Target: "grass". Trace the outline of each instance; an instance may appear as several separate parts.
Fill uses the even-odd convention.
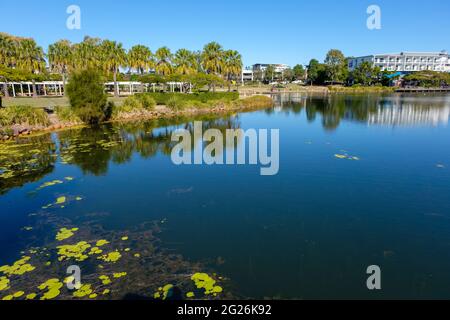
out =
[[[20,106],[13,106],[5,108],[0,109],[0,126],[6,127],[11,126],[16,124],[21,125],[42,126],[46,126],[50,123],[47,115],[45,111],[41,109],[32,107],[33,106],[18,105]]]
[[[174,98],[179,101],[190,102],[196,102],[207,103],[215,101],[225,100],[230,101],[235,101],[239,99],[239,94],[236,92],[201,92],[199,93],[188,94],[180,93],[150,93],[138,94],[137,96],[143,95],[151,97],[155,100],[158,105],[167,105],[170,100],[175,102]]]
[[[394,87],[372,86],[364,86],[356,85],[351,87],[335,86],[329,86],[328,89],[333,93],[387,93],[394,92],[395,88]]]
[[[70,106],[69,101],[67,97],[40,97],[36,98],[26,97],[17,97],[15,98],[2,98],[3,106],[7,107],[19,105],[25,105],[37,108],[54,107],[54,108],[59,106],[66,107]],[[110,97],[107,99],[117,105],[121,105],[126,99],[126,97],[120,97],[118,98]]]
[[[56,108],[56,113],[60,121],[72,123],[79,123],[82,121],[81,120],[76,114],[72,108],[67,106],[59,106],[57,107]]]
[[[246,98],[241,100],[242,105],[247,108],[259,108],[272,107],[274,103],[272,99],[270,97],[264,96],[251,96],[253,97]]]

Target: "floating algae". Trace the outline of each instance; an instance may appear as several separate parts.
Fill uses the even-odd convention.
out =
[[[122,241],[126,241],[130,238],[127,236],[125,236],[121,238]]]
[[[41,290],[47,290],[43,295],[40,300],[50,300],[58,297],[61,293],[60,289],[65,285],[58,279],[53,278],[55,279],[50,279],[45,282],[38,287]]]
[[[216,281],[207,274],[205,273],[195,273],[191,278],[194,282],[197,289],[204,289],[205,291],[205,295],[209,295],[211,294],[216,295],[222,292],[223,291],[222,287],[218,286],[216,286]]]
[[[105,275],[101,275],[99,278],[104,286],[105,285],[111,284],[111,280],[109,276]]]
[[[335,158],[341,159],[345,159],[349,160],[358,161],[360,160],[360,158],[356,156],[351,156],[347,154],[335,154]]]
[[[196,295],[192,292],[188,292],[186,295],[187,298],[194,298],[195,296]]]
[[[73,234],[79,230],[78,228],[66,229],[68,228],[61,228],[57,234],[56,236],[56,240],[61,241],[71,238],[71,237],[75,235]]]
[[[52,180],[54,181],[47,182],[38,187],[37,190],[41,190],[45,188],[46,188],[60,184],[63,184],[63,181],[59,180]]]
[[[35,270],[35,267],[30,264],[26,263],[31,259],[29,256],[25,256],[19,260],[15,262],[12,266],[7,265],[0,267],[0,272],[1,272],[7,275],[22,275],[28,272]]]
[[[0,291],[4,291],[9,289],[10,280],[6,277],[2,276],[1,278],[0,276]]]
[[[154,293],[154,298],[156,299],[160,299],[165,300],[168,298],[169,294],[174,287],[172,284],[168,284],[163,287],[160,287],[157,292]]]
[[[96,244],[96,247],[101,247],[110,243],[106,240],[101,239],[103,240],[98,240]]]
[[[75,297],[81,298],[92,295],[93,294],[92,285],[90,284],[84,284],[86,285],[82,285],[81,288],[74,292],[73,295]]]
[[[114,263],[118,261],[121,257],[121,255],[119,251],[115,251],[104,255],[98,258],[100,260],[102,260],[106,262],[112,262]]]
[[[63,261],[67,259],[75,259],[75,260],[80,262],[84,261],[88,259],[88,255],[84,253],[92,246],[85,241],[82,241],[74,245],[69,245],[59,246],[57,247],[59,256],[58,259],[59,261]]]
[[[115,273],[113,274],[113,278],[117,279],[127,276],[127,272],[121,272],[119,273]]]

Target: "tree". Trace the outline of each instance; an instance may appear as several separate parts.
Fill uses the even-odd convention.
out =
[[[202,66],[206,73],[210,74],[214,74],[218,75],[222,73],[224,59],[223,61],[223,54],[224,54],[222,46],[216,42],[212,42],[207,44],[206,44],[203,50],[202,55]]]
[[[36,42],[32,39],[24,39],[19,42],[19,58],[17,62],[18,67],[27,71],[33,74],[40,73],[44,71],[46,66],[44,57],[44,53],[41,47],[37,46]],[[33,97],[37,97],[37,91],[35,81],[33,78]]]
[[[320,64],[318,60],[314,59],[313,59],[309,62],[308,69],[308,80],[310,81],[311,85],[312,86],[317,80],[319,76],[319,72]]]
[[[287,81],[291,82],[294,78],[294,73],[293,69],[287,68],[289,69],[284,70],[282,73],[282,79],[283,81]]]
[[[293,69],[294,78],[297,80],[304,80],[305,78],[305,70],[303,66],[304,65],[297,64]]]
[[[371,85],[378,80],[380,75],[381,71],[379,67],[375,67],[370,63],[366,61],[362,63],[352,72],[352,77],[355,83],[361,84],[365,86]]]
[[[113,73],[114,89],[114,96],[119,98],[119,91],[117,79],[117,75],[121,66],[125,66],[127,63],[127,56],[125,51],[121,43],[116,43],[118,42],[108,40],[104,40],[101,45],[102,59],[104,66],[105,70],[109,73]]]
[[[228,50],[224,52],[223,57],[223,71],[224,75],[228,82],[229,86],[229,91],[231,91],[231,81],[236,80],[239,78],[242,72],[243,63],[242,62],[242,58],[241,54],[237,51],[233,50]]]
[[[264,73],[264,77],[266,81],[272,81],[273,83],[275,76],[275,66],[273,65],[268,65]]]
[[[169,75],[171,74],[173,69],[172,66],[171,59],[172,61],[172,54],[169,48],[165,47],[162,47],[157,50],[155,54],[157,61],[155,69],[158,74],[164,76]]]
[[[48,51],[48,57],[50,69],[57,72],[62,76],[64,87],[66,86],[66,76],[68,72],[69,66],[73,64],[74,55],[72,45],[69,40],[62,40],[50,45]]]
[[[111,116],[113,105],[107,101],[107,96],[104,90],[103,80],[100,73],[96,70],[92,69],[85,69],[80,71],[76,72],[71,75],[71,79],[67,86],[67,93],[71,106],[83,122],[90,124],[96,124],[102,121],[108,120]]]
[[[18,52],[18,43],[13,37],[8,34],[4,33],[0,33],[0,66],[6,68],[4,69],[14,66],[17,60]],[[9,97],[9,93],[6,84],[3,87],[5,97]],[[5,73],[2,77],[7,82],[8,80]]]
[[[328,52],[326,57],[325,62],[327,69],[326,69],[328,80],[335,82],[341,82],[346,79],[347,71],[347,65],[346,60],[344,55],[340,50],[333,49]]]
[[[74,45],[74,51],[73,68],[78,70],[82,69],[97,68],[101,68],[103,63],[101,55],[102,53],[100,47],[102,43],[101,39],[97,38],[93,38],[86,36],[82,42]]]
[[[174,59],[175,69],[176,73],[183,75],[192,75],[196,73],[197,73],[198,68],[197,61],[196,57],[194,53],[186,49],[179,49],[175,54]]]
[[[142,75],[143,73],[154,66],[153,55],[151,51],[148,47],[141,45],[136,45],[131,48],[128,53],[128,61],[129,67],[134,69]]]

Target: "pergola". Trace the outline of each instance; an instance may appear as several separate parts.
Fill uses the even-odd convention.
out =
[[[120,81],[118,84],[119,95],[133,95],[134,93],[156,91],[157,86],[163,85],[167,88],[169,92],[175,92],[178,88],[179,92],[184,92],[185,85],[189,85],[188,93],[192,93],[192,84],[183,82],[169,82],[162,84],[150,83],[152,84],[137,82],[132,82]],[[46,81],[42,82],[35,82],[36,90],[36,96],[64,96],[64,83],[61,81]],[[23,82],[0,82],[1,92],[3,92],[5,84],[7,86],[8,90],[11,89],[13,97],[22,96],[26,96],[30,97],[33,96],[33,82],[27,81]],[[108,82],[104,84],[107,93],[114,93],[114,82]]]
[[[35,82],[36,90],[36,95],[51,96],[63,96],[64,92],[64,85],[62,81],[45,81],[43,82]],[[4,86],[11,88],[12,94],[13,97],[22,96],[33,96],[33,82],[27,81],[25,82],[0,82],[0,84],[2,87],[2,91],[4,90]]]

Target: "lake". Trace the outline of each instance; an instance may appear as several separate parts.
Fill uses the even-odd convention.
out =
[[[214,293],[213,298],[326,299],[450,298],[450,95],[344,95],[314,96],[292,94],[275,96],[276,106],[270,109],[218,117],[181,118],[172,120],[109,124],[100,127],[68,130],[21,140],[21,144],[2,146],[0,156],[0,265],[11,265],[26,254],[36,269],[23,275],[10,275],[11,287],[28,293],[47,279],[65,277],[65,267],[74,263],[69,256],[58,260],[57,245],[86,241],[95,247],[93,240],[107,239],[112,246],[109,251],[122,253],[116,265],[101,257],[80,261],[82,273],[94,287],[101,272],[128,272],[123,283],[113,282],[111,299],[130,294],[155,297],[154,293],[169,283],[202,298],[199,287],[189,288],[189,275],[195,272],[208,272],[223,288],[223,294]],[[261,177],[259,166],[245,165],[238,166],[174,165],[170,157],[173,146],[170,135],[178,128],[191,128],[194,120],[203,121],[204,128],[280,129],[280,166],[278,175]],[[382,274],[382,291],[367,290],[367,268],[372,265],[380,266]],[[73,228],[74,235],[59,243],[54,236],[62,227]],[[61,292],[61,299],[69,298],[68,293]]]

